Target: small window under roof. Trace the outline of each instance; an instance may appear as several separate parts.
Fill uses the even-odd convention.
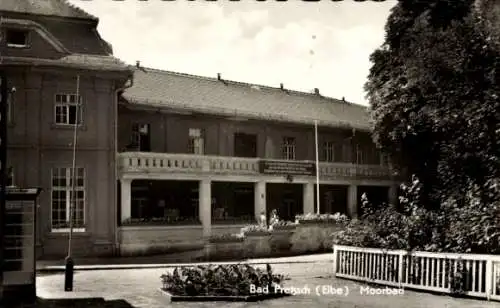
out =
[[[7,46],[12,47],[27,47],[28,45],[28,34],[29,34],[28,30],[20,29],[6,29],[6,40]]]

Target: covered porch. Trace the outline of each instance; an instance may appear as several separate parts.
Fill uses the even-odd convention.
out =
[[[177,250],[198,249],[202,247],[206,238],[216,234],[239,233],[241,228],[249,224],[255,224],[263,211],[268,218],[272,209],[277,209],[280,218],[293,221],[296,214],[317,213],[315,177],[298,175],[291,177],[259,173],[258,159],[169,154],[163,153],[148,153],[144,160],[140,156],[145,153],[134,153],[135,158],[129,157],[132,153],[119,153],[123,157],[120,180],[118,182],[118,241],[122,255]],[[348,165],[344,166],[327,164],[320,167],[320,213],[344,213],[351,217],[357,217],[360,191],[357,187],[372,186],[390,186],[394,183],[383,178],[387,175],[377,166],[365,166],[358,168]],[[395,189],[387,189],[384,194],[391,200],[390,194]],[[360,182],[358,172],[368,179]]]

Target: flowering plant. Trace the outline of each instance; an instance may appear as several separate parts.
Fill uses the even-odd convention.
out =
[[[234,242],[238,242],[243,241],[244,238],[242,234],[221,234],[219,235],[213,235],[209,238],[209,242],[212,243],[219,243]]]
[[[301,221],[322,222],[346,222],[350,219],[344,214],[342,214],[338,212],[334,214],[317,214],[307,213],[309,214],[296,215],[296,221],[300,222]]]
[[[268,233],[268,231],[267,227],[260,225],[249,225],[242,228],[241,229],[241,234],[244,235],[251,233]]]

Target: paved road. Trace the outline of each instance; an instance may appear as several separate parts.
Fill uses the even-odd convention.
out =
[[[82,271],[75,273],[74,285],[75,292],[63,292],[64,276],[60,274],[38,276],[37,285],[38,296],[43,298],[94,297],[103,297],[107,299],[124,299],[133,306],[138,308],[191,307],[195,308],[208,307],[266,307],[270,308],[287,307],[328,307],[351,308],[360,307],[389,308],[394,307],[417,308],[430,307],[463,308],[467,307],[476,308],[500,308],[500,303],[463,299],[457,299],[446,296],[439,296],[422,293],[407,291],[402,295],[361,295],[359,291],[362,285],[348,281],[332,278],[332,263],[325,260],[312,263],[276,264],[272,267],[276,273],[288,274],[291,279],[285,282],[285,286],[290,287],[302,288],[306,286],[311,290],[311,294],[305,295],[299,295],[256,303],[170,303],[169,299],[159,291],[161,284],[159,276],[164,273],[173,269],[148,268]],[[319,296],[315,293],[316,286],[330,286],[337,288],[349,289],[349,294],[345,296],[323,294]]]

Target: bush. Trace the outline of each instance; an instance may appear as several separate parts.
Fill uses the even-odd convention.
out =
[[[237,264],[235,265],[222,265],[216,266],[212,265],[189,268],[187,267],[175,268],[172,274],[165,274],[161,276],[163,287],[161,288],[175,296],[250,296],[250,285],[257,287],[268,287],[271,294],[274,290],[274,285],[281,285],[285,278],[283,275],[278,275],[273,273],[271,267],[268,263],[265,270],[245,264]]]
[[[401,185],[400,208],[396,208],[385,204],[377,207],[373,207],[365,195],[362,200],[363,215],[362,220],[349,222],[346,228],[333,234],[333,244],[375,248],[415,250],[435,252],[478,253],[500,254],[500,248],[498,244],[500,240],[500,220],[499,181],[490,181],[482,187],[472,186],[465,195],[459,199],[451,197],[436,210],[426,209],[421,203],[421,184],[418,179],[414,177],[409,185]],[[489,202],[484,202],[486,193]]]

